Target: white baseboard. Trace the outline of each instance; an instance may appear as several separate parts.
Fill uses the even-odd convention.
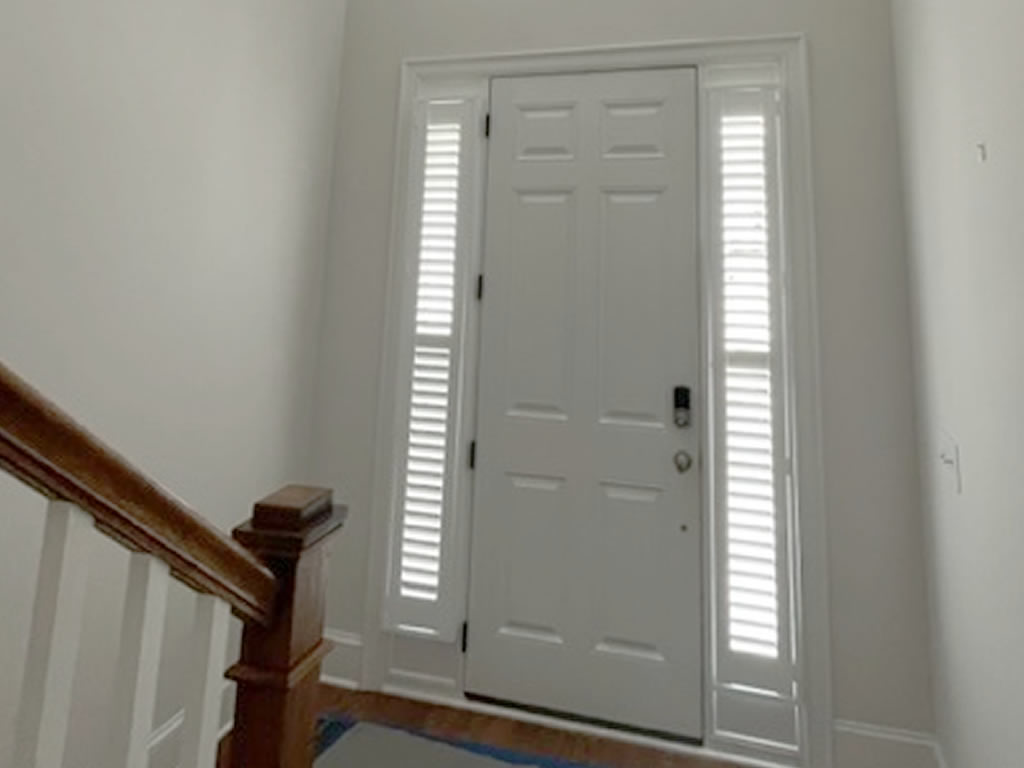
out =
[[[834,768],[946,768],[940,745],[933,734],[891,728],[853,721],[837,720],[834,724]]]
[[[393,693],[399,691],[415,690],[424,694],[447,699],[463,699],[457,680],[451,677],[392,667],[387,672],[385,681],[381,687],[382,692],[404,697],[405,693]]]
[[[344,688],[357,689],[361,687],[363,659],[363,640],[359,634],[334,628],[330,628],[325,631],[325,638],[334,645],[333,651],[324,659],[322,666],[322,678],[324,682]]]

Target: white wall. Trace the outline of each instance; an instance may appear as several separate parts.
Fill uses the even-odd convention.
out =
[[[318,402],[317,463],[320,479],[342,488],[356,511],[337,557],[331,617],[338,628],[359,634],[363,628],[378,366],[381,352],[396,109],[401,59],[411,57],[792,32],[808,32],[812,56],[816,174],[823,344],[826,469],[832,564],[833,643],[836,716],[843,719],[927,732],[933,728],[928,656],[929,641],[914,430],[911,349],[888,0],[688,0],[514,0],[352,0],[343,69],[341,121],[324,355]]]
[[[1024,729],[1020,728],[1024,671],[1019,655],[1024,643],[1024,489],[1019,482],[1022,447],[1020,406],[1024,383],[1024,355],[1020,340],[1024,317],[1019,291],[1024,282],[1024,144],[1024,55],[1019,34],[1024,25],[1024,8],[1010,0],[894,0],[899,65],[918,348],[920,426],[931,561],[939,728],[950,768],[1010,768],[1022,764]],[[954,474],[944,468],[938,456],[951,441],[960,444],[964,492],[957,494]],[[986,145],[987,162],[983,162],[978,144]]]
[[[287,481],[303,478],[308,453],[333,150],[344,0],[177,0],[168,3],[131,0],[5,0],[0,12],[0,358],[224,529],[247,516],[253,501]],[[0,484],[0,603],[4,611],[0,640],[0,755],[6,755],[25,644],[42,524],[42,501],[5,478]],[[94,749],[104,738],[104,696],[110,685],[126,556],[106,540],[98,544],[76,689],[83,699],[75,714],[69,766],[99,768]],[[170,657],[179,663],[165,667],[158,723],[180,705],[181,638],[190,604],[182,590],[173,595]]]

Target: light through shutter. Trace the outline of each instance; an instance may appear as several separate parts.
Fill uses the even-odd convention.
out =
[[[398,580],[399,595],[403,598],[433,602],[439,599],[445,506],[448,502],[452,429],[453,352],[452,341],[454,328],[462,131],[461,123],[448,117],[443,109],[427,114],[415,308],[415,339],[413,351],[406,458],[403,492]]]
[[[722,335],[724,422],[726,613],[727,638],[730,651],[771,659],[780,657],[779,536],[776,491],[776,406],[773,388],[773,311],[769,184],[768,126],[763,111],[722,114],[720,127]]]

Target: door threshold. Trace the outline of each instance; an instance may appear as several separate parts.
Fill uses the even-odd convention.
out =
[[[467,700],[495,707],[518,710],[527,713],[557,720],[640,736],[661,741],[667,741],[699,748],[704,746],[703,739],[686,736],[656,729],[649,729],[543,707],[515,702],[473,693],[467,691],[463,694]]]

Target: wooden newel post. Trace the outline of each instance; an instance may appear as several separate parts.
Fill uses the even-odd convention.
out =
[[[321,662],[331,648],[323,637],[327,579],[328,540],[343,524],[345,509],[333,506],[331,490],[299,486],[289,486],[255,504],[253,519],[232,531],[234,538],[265,562],[278,578],[279,589],[274,620],[268,627],[248,622],[244,629],[240,661],[226,673],[238,686],[231,749],[231,768],[310,768],[313,762],[317,696]]]

